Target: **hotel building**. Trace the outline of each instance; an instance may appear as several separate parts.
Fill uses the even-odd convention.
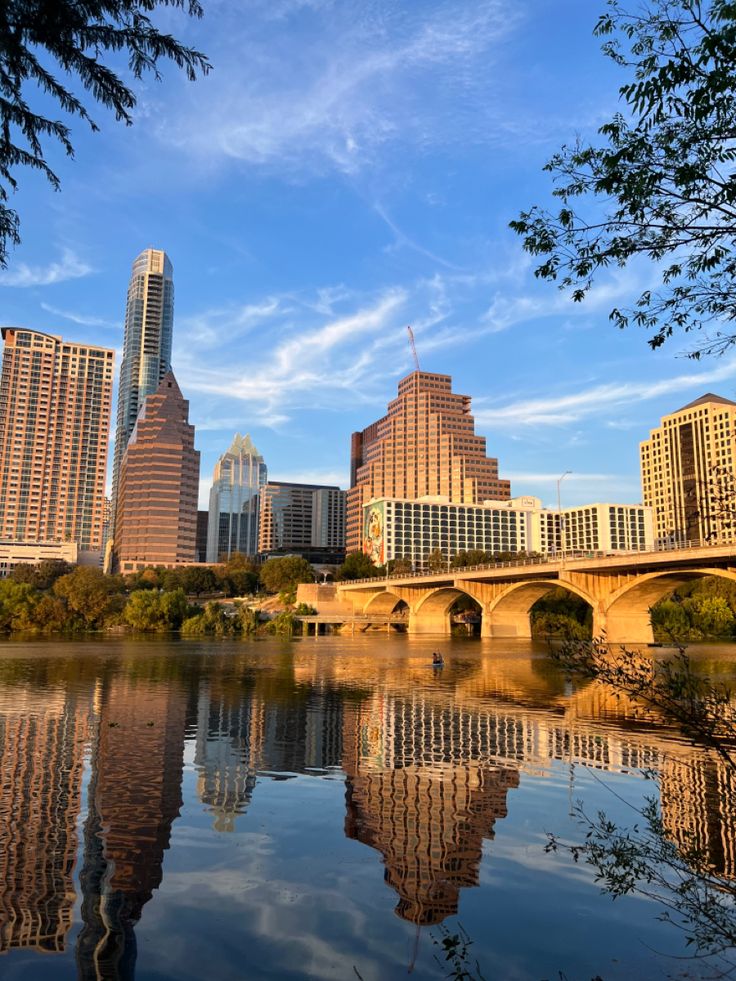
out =
[[[188,402],[183,397],[172,372],[167,372],[154,394],[148,396],[131,435],[121,465],[113,548],[113,570],[127,573],[153,565],[173,565],[195,561],[200,453],[194,449],[194,427],[188,422]]]
[[[641,479],[644,503],[653,509],[656,547],[684,545],[688,543],[728,543],[736,538],[736,402],[709,393],[662,419],[660,427],[651,431],[649,439],[640,444]]]
[[[315,563],[340,564],[345,558],[345,492],[338,487],[284,482],[269,482],[261,489],[258,552],[267,557],[289,554],[298,554]]]
[[[134,261],[128,288],[125,317],[123,348],[118,396],[112,489],[112,507],[113,521],[116,514],[118,485],[123,456],[139,412],[147,396],[155,392],[164,376],[170,369],[173,326],[174,293],[172,264],[164,251],[149,248],[143,251]]]
[[[254,556],[258,549],[259,494],[267,479],[267,468],[263,458],[253,444],[249,435],[244,437],[237,433],[228,451],[220,457],[215,466],[210,494],[206,561],[212,564],[237,552]]]
[[[81,551],[99,553],[103,547],[104,497],[113,378],[114,352],[106,348],[63,341],[61,337],[28,329],[2,328],[4,345],[0,393],[0,542],[76,543]]]
[[[362,511],[367,502],[379,498],[414,500],[426,496],[442,496],[454,503],[472,505],[488,500],[509,500],[511,483],[498,477],[498,460],[486,456],[486,438],[475,435],[470,396],[452,393],[451,376],[415,371],[399,382],[397,397],[389,403],[387,414],[360,432],[353,433],[351,443],[351,485],[347,499],[346,545],[349,552],[360,549],[362,540]]]
[[[448,563],[460,551],[478,551],[494,553],[608,552],[652,551],[653,542],[651,509],[638,505],[594,504],[565,509],[560,512],[542,507],[541,500],[534,497],[520,497],[507,501],[488,501],[478,505],[455,504],[444,498],[427,498],[416,500],[385,498],[372,501],[364,506],[362,549],[377,566],[398,558],[408,558],[416,569],[426,566],[429,554],[439,549]]]

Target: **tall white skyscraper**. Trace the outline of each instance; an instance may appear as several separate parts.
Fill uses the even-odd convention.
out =
[[[248,435],[236,434],[230,448],[218,461],[214,469],[210,498],[207,549],[207,562],[217,562],[223,556],[229,556],[236,551],[254,556],[258,548],[258,529],[259,497],[261,489],[267,482],[267,466]]]
[[[119,475],[123,456],[140,410],[147,396],[155,392],[164,376],[170,369],[173,326],[174,293],[172,264],[164,251],[149,248],[143,251],[134,261],[128,289],[125,319],[123,353],[120,374],[113,470],[113,482],[111,511],[114,519],[116,510]]]

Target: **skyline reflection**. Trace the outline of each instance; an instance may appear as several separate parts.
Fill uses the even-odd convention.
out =
[[[7,661],[0,663],[0,956],[21,950],[63,954],[73,947],[78,979],[134,981],[138,953],[135,929],[165,877],[166,854],[183,804],[184,761],[189,743],[197,798],[216,834],[231,835],[246,826],[261,782],[298,774],[315,779],[341,774],[344,784],[343,835],[375,851],[397,916],[416,926],[436,925],[457,913],[462,891],[479,887],[481,862],[494,860],[484,849],[508,819],[509,807],[526,778],[544,779],[558,763],[624,774],[650,768],[659,771],[664,824],[679,844],[696,840],[717,872],[736,878],[736,786],[719,760],[658,726],[656,717],[588,685],[570,691],[552,665],[538,658],[455,658],[439,677],[424,670],[424,657],[388,661],[362,656],[340,659],[295,647],[293,657],[263,658],[242,647],[229,654],[90,658],[81,672],[71,660],[30,661],[24,671],[12,675]],[[74,924],[74,904],[79,900],[80,920]]]

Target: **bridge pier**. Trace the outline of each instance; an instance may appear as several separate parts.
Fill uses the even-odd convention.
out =
[[[411,635],[434,635],[449,636],[451,632],[450,619],[449,614],[438,611],[423,611],[419,615],[414,609],[410,608],[407,632]]]
[[[494,614],[484,609],[481,624],[481,637],[516,639],[531,639],[531,622],[528,612],[513,612],[505,610]]]
[[[604,629],[606,642],[610,644],[621,645],[630,644],[635,645],[652,643],[654,639],[649,611],[627,610],[629,611],[610,611],[605,619]],[[600,635],[603,631],[596,634],[594,630],[594,635]]]

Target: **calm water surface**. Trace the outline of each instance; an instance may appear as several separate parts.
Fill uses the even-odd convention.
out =
[[[361,638],[203,642],[122,639],[76,643],[4,643],[0,656],[0,977],[31,979],[249,979],[446,977],[447,968],[436,961],[443,928],[465,927],[486,979],[602,979],[699,977],[698,965],[673,959],[684,951],[679,933],[656,920],[657,908],[643,900],[602,897],[588,870],[544,851],[545,832],[578,833],[569,811],[576,800],[630,822],[631,808],[657,787],[640,772],[650,767],[660,771],[664,820],[675,835],[694,832],[716,866],[736,876],[736,801],[720,765],[653,719],[624,706],[597,687],[569,685],[539,647],[496,641],[447,641],[445,670],[430,668],[431,640],[375,635]],[[736,650],[726,647],[690,649],[707,672],[736,679]]]

